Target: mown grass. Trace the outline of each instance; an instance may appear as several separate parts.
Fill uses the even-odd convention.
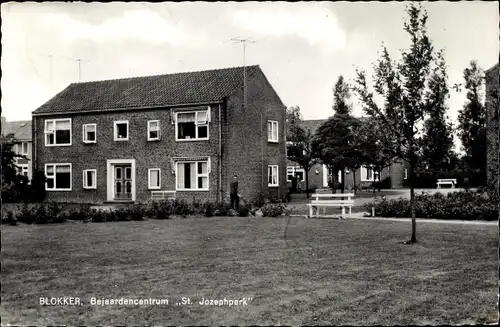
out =
[[[498,245],[498,229],[485,225],[418,224],[418,244],[406,245],[399,243],[408,238],[410,231],[409,223],[388,221],[312,219],[294,218],[217,218],[158,220],[101,224],[82,224],[2,226],[1,324],[34,325],[250,325],[340,325],[379,325],[487,323],[497,319]],[[169,306],[90,306],[88,302],[92,296],[99,298],[170,298]],[[247,306],[221,307],[199,306],[197,301],[202,298],[253,298]],[[39,306],[39,297],[72,296],[82,298],[83,306]],[[182,297],[191,297],[192,305],[176,306],[175,302]]]

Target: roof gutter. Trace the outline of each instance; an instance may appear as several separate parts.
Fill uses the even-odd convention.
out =
[[[45,116],[60,115],[79,114],[96,113],[117,112],[122,111],[141,110],[164,109],[183,107],[212,105],[213,104],[219,104],[223,103],[223,100],[213,100],[215,101],[192,103],[178,104],[157,106],[135,107],[115,108],[95,110],[88,110],[66,111],[48,112],[40,113],[32,112],[32,116]]]

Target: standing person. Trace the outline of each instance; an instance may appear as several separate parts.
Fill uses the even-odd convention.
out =
[[[238,179],[237,175],[234,175],[233,180],[230,185],[230,192],[231,208],[237,211],[239,210],[239,203],[238,184]]]
[[[297,175],[293,175],[291,179],[291,183],[292,193],[296,193],[297,191]]]

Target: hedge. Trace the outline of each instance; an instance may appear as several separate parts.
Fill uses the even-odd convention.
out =
[[[459,192],[452,192],[445,195],[441,193],[429,194],[424,193],[415,196],[415,214],[417,218],[451,219],[466,220],[498,220],[498,212],[496,206],[485,191],[461,191]],[[384,217],[408,218],[411,217],[410,206],[410,201],[406,198],[401,198],[388,200],[384,197],[380,200],[365,204],[365,209],[370,212],[372,207],[375,209],[375,216]]]

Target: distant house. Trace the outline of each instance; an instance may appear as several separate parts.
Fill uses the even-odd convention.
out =
[[[54,200],[96,203],[142,201],[149,199],[153,190],[176,191],[176,197],[188,200],[226,200],[229,196],[229,185],[235,173],[239,176],[241,196],[250,200],[261,196],[284,197],[286,189],[286,155],[284,125],[286,108],[258,65],[246,68],[246,106],[244,99],[244,68],[242,67],[72,84],[33,112],[33,127],[35,138],[34,164],[36,169],[44,171],[47,178],[47,197]]]
[[[324,188],[329,186],[329,184],[333,179],[332,173],[324,164],[315,164],[310,170],[308,174],[309,182],[309,188]],[[405,180],[407,179],[408,169],[405,164],[395,163],[381,171],[380,181],[390,176],[391,180],[391,188],[402,188]],[[371,186],[373,182],[378,181],[378,175],[369,167],[362,166],[356,173],[356,184],[358,188],[363,188]],[[305,171],[296,163],[287,159],[287,181],[289,188],[291,185],[291,178],[295,173],[299,173],[299,180],[298,187],[305,190]],[[304,128],[309,129],[314,134],[319,127],[326,119],[318,120],[303,120],[303,124]],[[346,170],[345,175],[346,180],[345,183],[346,188],[354,186],[354,178],[351,171]],[[340,183],[343,179],[339,170],[336,180]]]
[[[18,169],[18,174],[25,176],[31,180],[32,176],[32,121],[7,121],[5,117],[1,117],[1,127],[2,135],[12,140],[14,144],[14,148],[13,149],[16,154],[22,155],[27,158],[17,158],[16,162]]]
[[[486,86],[486,136],[487,158],[487,179],[489,185],[495,185],[498,181],[498,172],[499,138],[499,112],[499,76],[500,72],[499,65],[497,64],[485,72]]]

